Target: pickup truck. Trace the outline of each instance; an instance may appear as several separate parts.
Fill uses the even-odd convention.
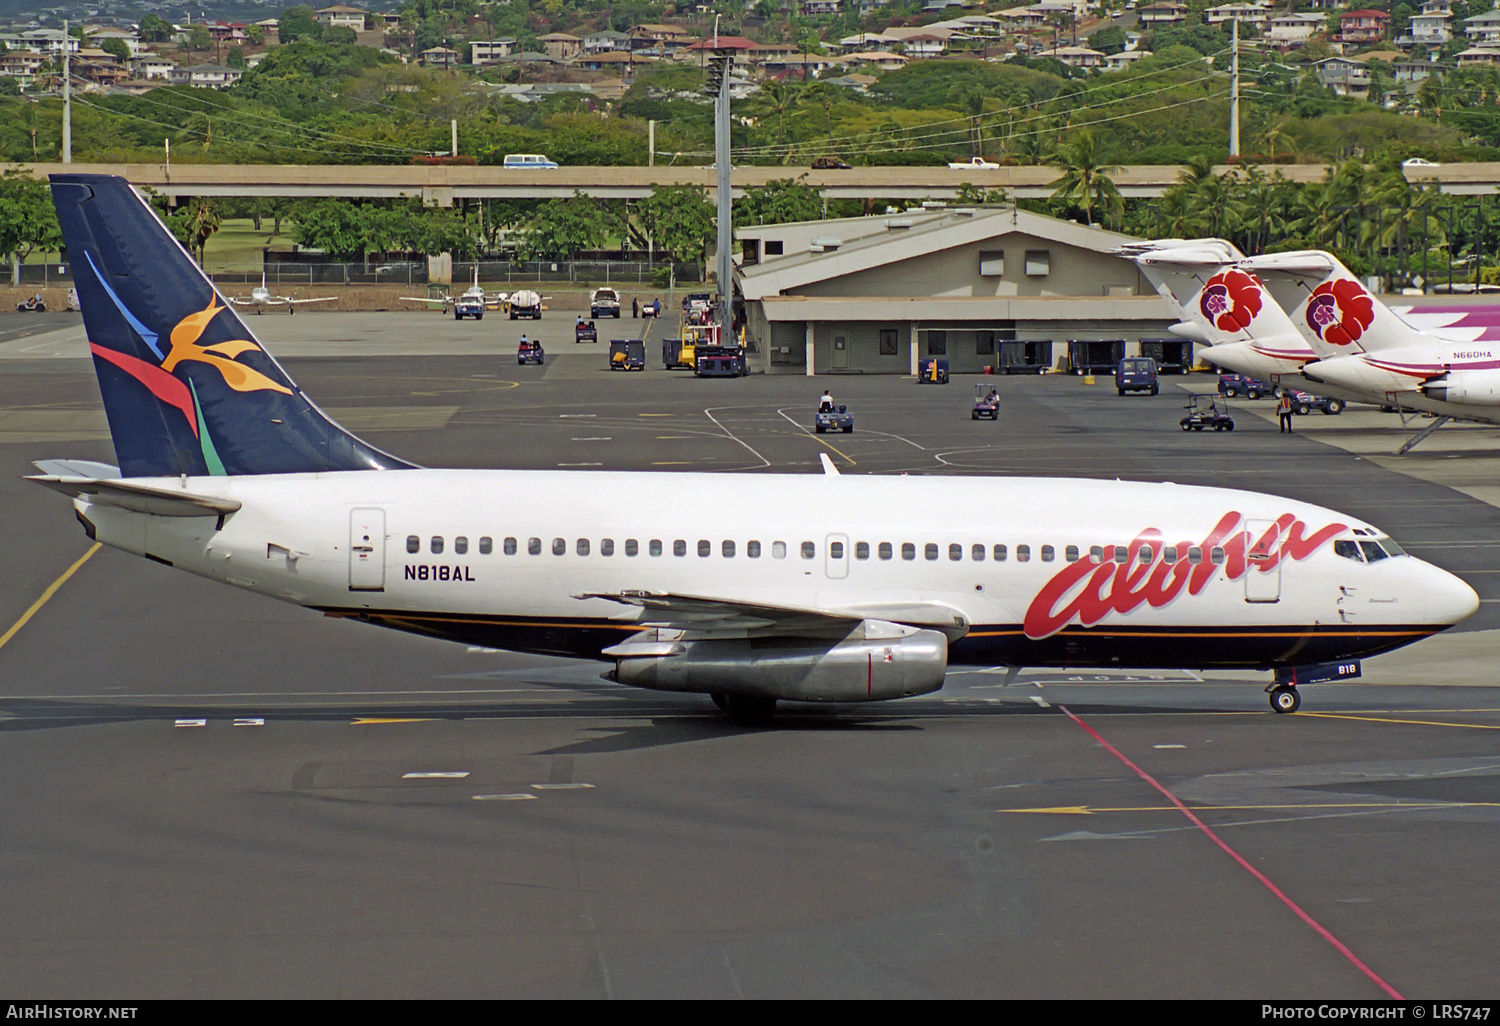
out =
[[[958,170],[981,169],[998,169],[1000,165],[996,163],[987,161],[980,157],[975,157],[968,161],[958,162],[948,162],[948,168]]]
[[[618,293],[610,288],[603,288],[593,291],[590,300],[590,307],[591,317],[595,319],[606,317],[612,317],[618,319],[621,315],[620,299]]]

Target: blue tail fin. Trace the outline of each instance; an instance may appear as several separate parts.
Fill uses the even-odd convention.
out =
[[[74,276],[116,454],[123,477],[236,475],[406,468],[411,466],[379,451],[339,427],[309,401],[239,319],[163,223],[124,179],[112,175],[51,175],[54,202]]]

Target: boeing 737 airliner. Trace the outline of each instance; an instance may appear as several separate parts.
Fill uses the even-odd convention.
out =
[[[1295,711],[1298,682],[1352,675],[1358,659],[1405,645],[1457,623],[1478,608],[1475,592],[1451,574],[1406,554],[1377,527],[1331,510],[1266,494],[1169,484],[1034,478],[840,476],[826,460],[824,475],[422,470],[350,436],[307,399],[122,178],[57,174],[51,184],[120,467],[52,459],[33,480],[71,496],[86,533],[102,542],[174,567],[336,616],[483,646],[602,660],[611,679],[647,688],[706,693],[741,722],[765,722],[779,701],[859,702],[935,692],[950,665],[1272,669],[1272,708]],[[713,495],[713,517],[702,516],[702,496]]]

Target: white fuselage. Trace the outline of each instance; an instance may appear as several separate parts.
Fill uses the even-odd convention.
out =
[[[239,501],[242,508],[221,518],[149,516],[80,499],[77,506],[102,541],[201,575],[301,605],[422,633],[519,650],[592,657],[639,631],[652,618],[638,608],[585,593],[652,592],[936,626],[951,636],[950,662],[1032,665],[1265,666],[1355,657],[1393,648],[1451,625],[1477,608],[1473,591],[1453,575],[1404,554],[1369,562],[1336,556],[1333,539],[1377,538],[1368,524],[1306,503],[1242,491],[1168,484],[1021,478],[405,470],[150,480],[146,484]]]

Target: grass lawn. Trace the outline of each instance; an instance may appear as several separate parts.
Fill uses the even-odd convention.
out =
[[[262,248],[269,247],[278,250],[290,251],[293,246],[289,221],[283,220],[280,236],[272,236],[274,220],[266,216],[262,221],[262,230],[256,232],[250,219],[225,220],[218,231],[210,238],[205,248],[204,263],[207,271],[259,272],[262,267]]]

